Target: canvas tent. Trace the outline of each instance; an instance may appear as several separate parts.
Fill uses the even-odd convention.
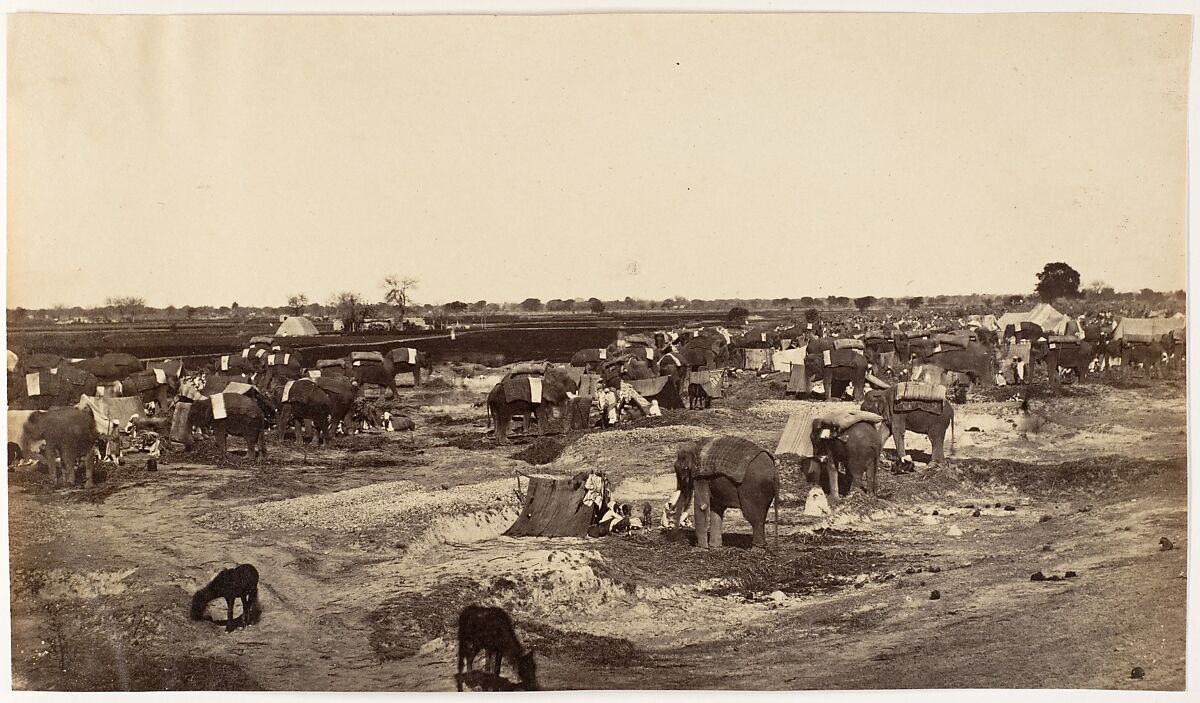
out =
[[[557,478],[545,476],[528,476],[528,488],[524,506],[518,519],[504,534],[510,536],[586,537],[596,511],[592,505],[583,503],[588,491],[584,481],[586,473],[570,478]]]
[[[317,336],[319,333],[315,326],[308,318],[301,316],[292,316],[284,320],[280,325],[275,334],[281,337]]]
[[[1130,342],[1141,342],[1146,343],[1159,340],[1163,335],[1177,329],[1186,329],[1185,320],[1181,318],[1123,318],[1118,324],[1113,334],[1113,339],[1123,339]]]
[[[1059,312],[1047,303],[1039,303],[1031,310],[1027,312],[1011,312],[1003,314],[996,323],[1001,332],[1011,325],[1016,329],[1020,329],[1020,323],[1025,322],[1036,324],[1047,334],[1056,334],[1061,335],[1069,333],[1068,324],[1072,321],[1070,317]]]

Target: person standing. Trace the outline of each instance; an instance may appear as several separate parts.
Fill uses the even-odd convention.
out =
[[[149,448],[149,457],[146,466],[146,470],[150,472],[156,472],[158,463],[161,456],[161,438],[155,433]]]

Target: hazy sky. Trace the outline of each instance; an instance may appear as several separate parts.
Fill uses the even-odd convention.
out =
[[[290,292],[321,302],[346,288],[381,299],[381,278],[392,272],[419,278],[418,302],[571,297],[793,297],[834,294],[883,296],[1028,291],[1045,262],[1062,260],[1120,290],[1185,288],[1186,122],[1190,18],[1146,15],[927,15],[800,14],[507,17],[101,17],[29,15],[9,17],[9,214],[8,305],[96,304],[113,295],[141,295],[151,304],[282,305]]]

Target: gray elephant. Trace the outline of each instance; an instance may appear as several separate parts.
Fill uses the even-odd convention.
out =
[[[537,420],[539,436],[543,435],[547,421],[554,419],[556,409],[558,417],[564,419],[568,417],[567,408],[570,399],[568,393],[578,390],[578,383],[573,380],[565,367],[551,366],[540,376],[507,376],[490,391],[487,400],[490,418],[495,428],[495,436],[498,444],[506,444],[509,426],[514,415],[534,416]]]
[[[252,459],[267,456],[264,438],[266,422],[261,409],[255,400],[245,395],[234,393],[221,393],[193,402],[188,413],[188,430],[199,428],[213,431],[220,452],[223,456],[227,450],[227,435],[232,434],[242,437],[247,445],[247,456]]]
[[[811,344],[805,358],[804,366],[806,379],[818,378],[822,380],[827,401],[836,396],[840,397],[844,392],[847,385],[852,385],[855,401],[862,401],[868,365],[867,357],[860,350],[845,348],[828,349],[814,353]],[[806,382],[801,390],[806,395],[810,390]]]
[[[814,464],[824,468],[824,485],[831,503],[849,495],[856,484],[873,495],[878,495],[877,473],[883,440],[873,422],[860,421],[843,430],[835,431],[818,419],[813,422],[812,441],[814,452]],[[809,474],[810,482],[819,483],[822,477]]]
[[[672,521],[677,526],[686,505],[694,498],[694,516],[697,547],[722,547],[723,515],[728,508],[738,508],[752,527],[752,546],[766,548],[765,525],[769,508],[775,504],[776,533],[778,529],[778,473],[774,456],[754,443],[738,437],[725,436],[705,439],[685,445],[678,450],[674,466],[679,495],[672,509]]]
[[[348,376],[357,382],[360,391],[367,384],[376,385],[390,390],[392,399],[400,396],[395,383],[395,369],[391,360],[387,357],[375,352],[354,352],[345,360],[345,367]]]
[[[77,461],[83,459],[85,466],[85,487],[90,488],[94,485],[93,472],[97,457],[95,451],[97,439],[94,417],[90,409],[58,408],[44,412],[35,412],[27,419],[25,427],[25,442],[30,445],[41,441],[45,443],[41,451],[43,460],[51,472],[56,486],[60,484],[60,471],[68,486],[73,483]]]
[[[130,375],[120,381],[120,395],[127,397],[138,397],[145,403],[152,401],[157,402],[159,407],[165,410],[169,408],[172,402],[178,396],[180,380],[178,375],[174,375],[163,369],[146,369]]]
[[[422,384],[421,378],[423,369],[427,377],[432,374],[432,363],[429,356],[424,352],[415,348],[401,347],[390,350],[384,357],[391,363],[393,375],[412,372],[415,387]]]
[[[351,378],[335,374],[328,374],[322,373],[311,380],[319,387],[326,392],[330,400],[330,435],[335,433],[339,422],[343,424],[345,428],[351,428],[354,424],[353,419],[354,403],[358,389],[356,381]]]
[[[125,353],[107,353],[100,356],[79,360],[71,364],[97,377],[101,383],[112,383],[145,369],[142,361],[135,356]]]
[[[931,465],[944,461],[944,446],[947,429],[951,429],[951,441],[953,441],[954,407],[945,397],[946,387],[914,383],[901,383],[885,390],[869,392],[861,407],[866,411],[875,413],[883,417],[879,432],[881,442],[890,434],[893,438],[898,458],[901,462],[907,459],[904,442],[905,431],[911,431],[928,436],[932,445]]]
[[[287,383],[304,377],[304,369],[299,355],[291,352],[277,351],[271,351],[266,355],[263,372],[256,379],[256,385],[265,390],[270,391]]]
[[[329,440],[334,402],[328,393],[312,380],[306,379],[298,379],[287,383],[276,389],[277,397],[273,397],[280,410],[277,417],[278,439],[283,442],[292,420],[296,420],[296,441],[304,441],[305,428],[311,428],[315,443],[321,447]]]
[[[979,384],[985,387],[991,387],[995,385],[996,363],[994,351],[980,342],[972,341],[961,348],[954,348],[944,345],[936,346],[925,358],[924,362],[938,367],[946,371],[952,371],[965,374],[969,377],[972,384]]]
[[[1031,362],[1045,362],[1050,383],[1055,386],[1059,380],[1059,369],[1072,370],[1080,383],[1084,381],[1093,356],[1091,344],[1076,337],[1054,335],[1045,340],[1034,341],[1031,351]]]

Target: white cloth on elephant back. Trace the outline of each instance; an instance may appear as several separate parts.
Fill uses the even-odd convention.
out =
[[[26,392],[28,396],[33,397],[41,395],[41,391],[40,374],[37,372],[25,374]]]
[[[212,413],[213,419],[224,419],[227,417],[224,394],[220,393],[211,396]]]
[[[288,402],[289,400],[291,390],[295,382],[294,380],[290,380],[284,385],[281,400],[281,402]]]

